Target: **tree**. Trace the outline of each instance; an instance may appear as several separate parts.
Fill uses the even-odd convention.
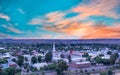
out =
[[[119,55],[120,54],[116,53],[114,54],[117,59],[119,56]]]
[[[29,70],[33,72],[37,71],[37,68],[32,66],[31,65],[29,69],[31,69]]]
[[[48,70],[55,70],[56,68],[56,62],[51,63],[53,64],[48,65]]]
[[[58,61],[58,62],[56,66],[56,69],[57,73],[61,75],[63,72],[64,70],[65,72],[68,68],[68,66],[66,62],[62,60]]]
[[[114,53],[116,54],[112,54],[110,57],[110,62],[111,64],[115,64],[116,60],[119,56],[118,53]]]
[[[83,73],[83,70],[80,70],[80,73]]]
[[[18,56],[18,59],[17,64],[21,67],[23,65],[24,61],[24,57],[22,56]]]
[[[15,75],[16,71],[15,73],[15,68],[11,67],[4,69],[3,74],[4,75]]]
[[[2,55],[8,51],[1,49],[0,48],[0,52]]]
[[[63,54],[60,55],[61,58],[65,58],[65,55]]]
[[[89,55],[88,53],[85,53],[81,56],[86,57],[90,56]]]
[[[37,58],[33,56],[31,59],[31,63],[33,64],[37,63]]]
[[[103,71],[102,72],[101,70],[100,75],[107,75],[107,73]]]
[[[14,57],[12,60],[13,62],[17,62],[17,61]]]
[[[28,69],[27,68],[29,65],[29,63],[24,63],[24,69]]]
[[[99,54],[100,57],[103,57],[105,55],[103,54]]]
[[[42,61],[42,56],[38,56],[38,62],[41,63]]]
[[[47,63],[51,61],[52,61],[52,52],[48,52],[45,56],[45,59]]]
[[[3,64],[9,62],[5,59],[0,59],[0,64]]]
[[[108,72],[108,75],[113,75],[113,74],[112,70],[108,70],[107,74]]]
[[[94,61],[99,64],[103,62],[102,58],[98,56],[94,58]]]
[[[112,55],[112,52],[110,51],[107,52],[108,55]]]
[[[103,60],[103,64],[106,65],[110,65],[110,60],[108,59],[101,59]]]
[[[21,69],[17,68],[15,69],[16,73],[20,73],[21,71]]]
[[[71,59],[71,55],[68,56],[68,61],[71,62],[72,60]]]
[[[91,56],[88,56],[86,59],[86,61],[91,61]]]
[[[26,63],[28,60],[28,58],[26,56],[25,59]]]

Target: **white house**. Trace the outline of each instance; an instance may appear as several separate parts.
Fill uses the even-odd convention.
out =
[[[35,63],[37,64],[33,64],[33,68],[34,67],[38,69],[41,69],[39,68],[49,65],[46,63]]]

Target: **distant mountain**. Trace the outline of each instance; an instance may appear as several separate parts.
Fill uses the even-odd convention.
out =
[[[120,39],[0,39],[0,42],[9,43],[50,43],[54,42],[59,43],[105,43],[116,44],[120,44]]]

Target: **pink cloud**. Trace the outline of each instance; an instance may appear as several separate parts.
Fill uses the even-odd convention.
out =
[[[4,14],[0,13],[0,18],[2,18],[8,21],[10,20],[9,16],[8,16]]]
[[[3,25],[1,26],[9,30],[10,31],[15,32],[13,33],[21,34],[22,32],[18,29],[14,27],[11,25],[12,26]]]
[[[106,0],[92,0],[92,2],[88,4],[79,5],[71,10],[74,12],[78,12],[79,14],[80,12],[79,17],[84,18],[88,18],[90,16],[104,16],[113,18],[118,19],[120,15],[119,16],[116,12],[115,13],[113,9],[120,3],[118,0],[108,0],[110,1]]]
[[[44,29],[50,31],[57,33],[59,34],[56,36],[56,38],[69,38],[67,37],[74,38],[72,37],[79,38],[87,39],[98,38],[120,38],[120,25],[119,23],[112,26],[107,26],[100,23],[96,25],[95,26],[95,22],[90,20],[86,22],[81,22],[81,20],[85,20],[89,19],[90,16],[105,16],[111,18],[118,19],[120,16],[120,15],[115,12],[114,10],[119,3],[118,0],[90,0],[93,1],[88,4],[81,4],[75,7],[70,9],[70,10],[63,12],[58,11],[49,13],[44,16],[45,17],[40,17],[32,19],[30,22],[32,24],[43,24]],[[79,15],[69,18],[65,18],[65,14],[66,15],[69,13],[74,13],[77,12],[78,14]],[[62,34],[64,35],[59,35]],[[47,37],[49,37],[48,35]],[[53,38],[52,36],[51,38]]]

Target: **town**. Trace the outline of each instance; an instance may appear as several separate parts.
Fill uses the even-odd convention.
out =
[[[40,43],[36,43],[20,42],[21,43],[15,42],[0,42],[0,75],[120,75],[120,44],[104,43],[87,43],[77,41],[71,42],[59,42],[55,40],[52,40],[54,41],[44,43],[38,42]]]
[[[120,75],[120,0],[0,0],[0,75]]]

